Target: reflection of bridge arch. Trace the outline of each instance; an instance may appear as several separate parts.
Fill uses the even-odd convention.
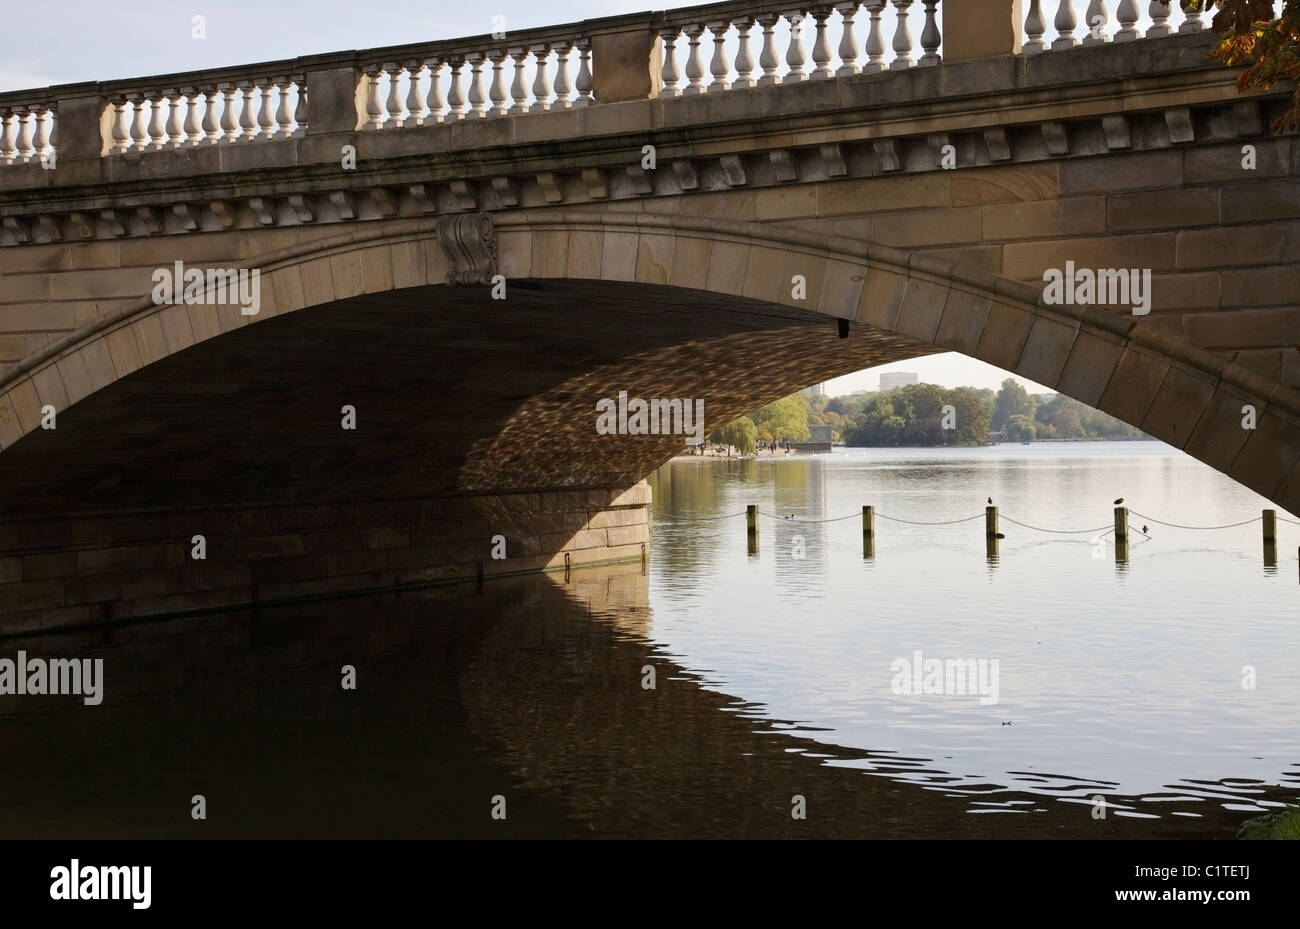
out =
[[[257,472],[264,487],[310,498],[347,478],[377,492],[417,479],[427,493],[630,485],[678,449],[676,438],[637,437],[618,443],[594,434],[589,416],[595,400],[617,390],[706,399],[710,427],[800,387],[868,366],[939,351],[959,351],[1072,396],[1172,444],[1293,511],[1300,510],[1300,480],[1290,475],[1300,452],[1300,410],[1288,388],[1213,353],[1170,340],[1143,319],[1094,308],[1044,306],[1037,287],[898,249],[776,225],[634,213],[531,210],[496,217],[494,266],[487,247],[439,248],[432,219],[396,220],[282,249],[259,258],[263,288],[260,315],[247,318],[234,306],[153,306],[143,275],[139,302],[91,323],[14,367],[0,384],[0,463],[40,468],[71,449],[103,469],[115,464],[79,411],[94,396],[134,435],[130,409],[144,409],[133,380],[178,386],[192,370],[197,389],[148,408],[146,417],[172,436],[151,446],[181,452],[214,404],[243,423],[260,414],[293,433],[292,420],[274,416],[253,383],[343,386],[353,378],[384,385],[366,399],[371,422],[384,437],[401,436],[407,456],[425,456],[432,469],[398,467],[386,478],[364,464],[392,461],[369,445],[356,454],[328,451],[335,437],[321,432],[301,447],[286,439],[258,463],[234,452],[222,477],[238,481],[241,467]],[[430,365],[475,380],[485,420],[474,425],[447,417],[403,428],[403,410],[429,417],[436,405],[402,396],[402,374],[377,371],[385,356],[398,365]],[[507,279],[507,300],[492,301],[487,287],[446,288],[447,273],[497,271]],[[39,432],[42,405],[60,409],[60,443],[27,433]],[[321,467],[317,486],[302,486],[304,454]],[[219,365],[225,394],[205,393],[201,381]],[[1242,429],[1242,406],[1256,407],[1258,428]],[[845,340],[823,316],[853,321]],[[277,396],[278,403],[308,416],[301,399]],[[795,275],[806,281],[806,299],[791,295]],[[239,253],[256,253],[255,230]],[[208,485],[219,475],[195,473],[194,480]]]

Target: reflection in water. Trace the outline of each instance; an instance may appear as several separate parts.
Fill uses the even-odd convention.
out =
[[[968,812],[1018,812],[1074,806],[1081,817],[1100,794],[1131,834],[1232,834],[1210,828],[1227,811],[1237,819],[1295,801],[1300,779],[1300,740],[1294,727],[1300,676],[1286,657],[1300,649],[1300,595],[1290,571],[1263,566],[1259,523],[1200,534],[1153,522],[1220,526],[1255,517],[1268,502],[1159,442],[926,450],[847,449],[831,455],[750,462],[680,460],[654,477],[653,636],[684,666],[710,668],[710,685],[763,703],[767,715],[815,722],[809,740],[866,752],[862,760],[828,761],[968,798]],[[966,696],[900,695],[890,691],[890,661],[917,651],[955,659],[1000,659],[1002,683],[999,705],[986,707]],[[1137,527],[1152,519],[1150,538],[1134,532],[1126,561],[1117,561],[1110,530],[1114,498],[1126,496]],[[751,504],[770,515],[759,556],[741,557],[739,520],[715,520]],[[862,560],[859,515],[863,504],[877,508],[874,558]],[[988,545],[981,513],[989,496],[1001,509],[1003,540]],[[809,540],[802,560],[783,541],[798,533]],[[1286,523],[1279,549],[1294,552],[1295,523]],[[675,570],[679,549],[689,549],[691,571]]]
[[[1092,535],[1055,539],[1008,531],[996,571],[985,562],[982,509],[986,493],[1027,524],[1083,526],[1090,499],[1120,496],[1081,451],[1068,465],[857,460],[675,464],[659,473],[651,574],[636,565],[247,611],[0,642],[0,652],[104,659],[104,703],[88,708],[76,697],[0,696],[0,837],[234,836],[687,837],[1229,837],[1240,821],[1295,797],[1300,781],[1293,723],[1298,681],[1284,663],[1299,639],[1295,589],[1265,576],[1244,537],[1229,533],[1217,550],[1167,531],[1134,546],[1129,574],[1092,555]],[[889,692],[889,659],[913,652],[1002,658],[1001,702],[900,697]],[[1108,461],[1131,495],[1159,512],[1178,514],[1175,496],[1207,518],[1205,477],[1157,458],[1137,465]],[[862,560],[860,505],[873,500],[883,514],[930,519],[979,513],[980,520],[944,529],[878,521],[878,557]],[[754,501],[767,513],[759,556],[745,555],[743,509]],[[1236,677],[1246,655],[1261,668],[1259,690],[1243,693]],[[207,821],[190,819],[193,795],[206,797]],[[507,798],[507,820],[491,819],[493,795]],[[341,688],[342,666],[356,667],[357,690]],[[1101,794],[1111,813],[1094,820],[1090,798]],[[791,819],[794,796],[806,798],[807,820]],[[1255,500],[1214,497],[1236,513]],[[792,558],[800,534],[807,558]]]

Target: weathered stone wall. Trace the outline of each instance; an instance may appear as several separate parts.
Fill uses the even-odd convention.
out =
[[[456,581],[645,558],[648,539],[649,486],[643,482],[624,492],[572,491],[284,506],[26,518],[0,523],[0,635],[254,603],[264,603],[347,592]],[[193,558],[195,535],[204,535],[205,559]]]

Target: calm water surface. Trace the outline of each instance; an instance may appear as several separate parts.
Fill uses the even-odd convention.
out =
[[[1197,820],[1211,809],[1261,813],[1300,787],[1300,592],[1296,556],[1300,526],[1280,523],[1279,567],[1264,568],[1259,520],[1243,527],[1196,532],[1159,525],[1216,526],[1254,519],[1269,502],[1162,443],[1143,441],[928,450],[847,449],[831,455],[783,460],[674,462],[656,475],[652,637],[688,668],[705,669],[709,685],[763,704],[765,714],[806,724],[796,728],[811,752],[821,742],[867,750],[870,758],[826,761],[964,798],[968,812],[1018,813],[1105,796],[1119,817]],[[999,703],[981,707],[978,697],[894,694],[891,662],[919,651],[926,657],[999,659]],[[1116,565],[1109,529],[1115,499],[1122,497],[1151,538],[1134,535],[1127,564]],[[919,526],[887,519],[934,522],[981,515],[988,496],[1000,507],[1002,539],[996,560],[986,557],[983,517],[959,524]],[[860,517],[820,523],[859,512],[864,503],[878,509],[875,559],[863,561]],[[712,519],[744,510],[748,503],[761,507],[760,555],[746,555],[743,518]],[[1101,530],[1063,534],[1035,531],[1016,524],[1058,530]],[[1254,667],[1255,688],[1242,688],[1247,665]]]
[[[1279,567],[1263,568],[1258,524],[1203,533],[1150,524],[1149,542],[1136,535],[1124,567],[1096,531],[1057,536],[1016,526],[1094,530],[1110,527],[1113,498],[1168,524],[1219,525],[1257,518],[1263,500],[1162,444],[1143,442],[940,450],[857,450],[779,461],[676,460],[656,474],[651,563],[281,607],[0,642],[0,653],[105,658],[105,699],[97,708],[70,697],[4,697],[0,713],[0,836],[434,836],[1231,837],[1241,820],[1295,801],[1300,786],[1298,526],[1282,523]],[[893,693],[891,663],[919,651],[926,657],[999,660],[999,699]],[[1001,507],[1004,538],[995,561],[986,555],[982,515],[988,495]],[[864,503],[878,508],[876,557],[863,561],[859,512]],[[760,554],[746,554],[743,509],[752,502],[762,509]],[[192,795],[205,795],[208,820],[190,819]],[[356,667],[357,690],[340,688],[342,665]],[[490,818],[494,795],[507,798],[506,821]],[[793,795],[806,798],[807,820],[790,818]],[[1109,805],[1104,821],[1091,816],[1097,795]],[[1242,688],[1245,665],[1254,666],[1255,688]]]

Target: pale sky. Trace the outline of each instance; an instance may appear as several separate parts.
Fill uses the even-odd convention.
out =
[[[918,374],[921,382],[937,384],[946,387],[966,386],[998,389],[1006,378],[1011,377],[1031,393],[1049,393],[1051,389],[977,360],[957,353],[943,353],[932,356],[893,363],[861,371],[826,382],[826,392],[831,396],[850,394],[858,390],[878,390],[880,374],[888,372],[913,372]]]
[[[200,0],[114,0],[107,15],[104,0],[51,0],[41,3],[8,3],[2,13],[7,37],[38,36],[38,42],[9,41],[0,64],[0,91],[187,71],[359,48],[368,48],[488,33],[499,27],[492,18],[502,16],[506,32],[591,18],[691,5],[649,0],[566,0],[559,4],[539,4],[530,0],[490,0],[478,4],[438,0],[371,2],[339,0],[225,0],[215,4]],[[949,386],[997,387],[1008,374],[975,360],[951,353],[886,366],[840,378],[826,385],[833,394],[876,388],[881,370],[917,371],[922,380]],[[910,19],[913,38],[919,38],[924,15],[918,2]],[[194,16],[204,16],[205,39],[192,38]],[[829,31],[833,46],[839,42],[837,16]],[[1018,378],[1030,391],[1047,389]],[[887,36],[892,36],[891,12],[886,14]],[[119,27],[105,29],[105,14]],[[857,32],[860,44],[866,35],[859,21]],[[1141,28],[1149,22],[1144,2]]]

